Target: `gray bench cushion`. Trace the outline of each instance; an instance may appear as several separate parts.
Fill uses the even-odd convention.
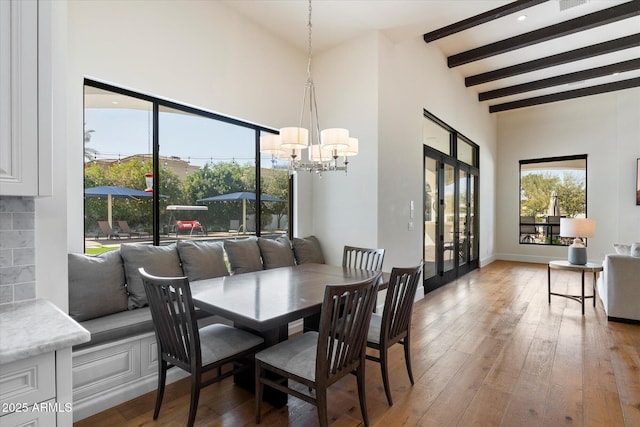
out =
[[[125,277],[123,263],[119,251],[110,251],[94,257],[82,254],[68,254],[69,282],[69,316],[79,322],[127,310],[127,293],[125,285]]]
[[[177,247],[184,273],[188,278],[190,282],[198,280],[220,277],[229,275],[224,259],[223,243],[219,242],[193,241],[178,241]]]
[[[257,242],[257,238],[251,237],[247,239],[237,240],[225,240],[224,245],[230,265],[231,274],[238,274],[262,270],[263,268],[260,252]]]
[[[150,309],[147,307],[129,310],[81,322],[81,325],[89,331],[91,335],[90,341],[73,347],[73,350],[97,345],[111,341],[131,337],[137,335],[154,331],[153,326]]]
[[[313,263],[325,264],[325,260],[323,254],[319,241],[315,236],[309,236],[304,238],[293,238],[293,249],[296,260],[298,264]]]
[[[154,332],[152,317],[149,307],[145,307],[132,310],[128,310],[110,315],[89,320],[79,323],[91,333],[91,340],[73,347],[74,351],[84,348],[95,346],[112,341],[128,338],[147,333]],[[233,323],[224,318],[198,309],[196,309],[199,327],[215,323],[231,324]]]
[[[287,236],[282,236],[275,240],[260,237],[257,242],[259,247],[262,260],[265,269],[269,269],[295,265],[295,261],[290,241]]]
[[[176,245],[172,244],[165,246],[154,246],[143,244],[122,244],[120,251],[124,263],[129,299],[128,303],[129,309],[139,308],[147,305],[147,300],[143,284],[138,270],[141,266],[147,273],[158,276],[171,277],[180,277],[184,274],[181,267]]]

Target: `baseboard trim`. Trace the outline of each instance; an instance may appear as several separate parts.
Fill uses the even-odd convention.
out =
[[[636,324],[640,325],[640,320],[630,319],[607,316],[608,321],[612,321],[622,323],[632,324]]]

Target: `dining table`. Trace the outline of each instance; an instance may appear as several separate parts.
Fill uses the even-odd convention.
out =
[[[325,286],[334,284],[340,285],[368,279],[378,274],[373,271],[321,264],[303,264],[245,273],[191,282],[192,299],[195,307],[210,313],[219,315],[233,322],[234,326],[251,331],[263,337],[266,346],[271,346],[287,339],[289,335],[289,323],[302,319],[309,319],[319,316],[324,298]],[[287,402],[287,395],[267,386],[264,391],[264,399],[276,407],[284,406]],[[250,369],[234,376],[236,384],[253,391],[254,387],[254,370]],[[389,279],[389,273],[383,273],[378,284],[380,290],[387,287]]]

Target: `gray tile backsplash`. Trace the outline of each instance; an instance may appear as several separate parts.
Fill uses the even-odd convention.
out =
[[[27,197],[0,196],[0,305],[17,301],[36,299],[35,272],[35,202],[33,198]]]

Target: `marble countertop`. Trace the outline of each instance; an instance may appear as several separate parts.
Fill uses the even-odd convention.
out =
[[[76,345],[90,340],[90,333],[51,302],[44,299],[27,301],[0,305],[0,364],[3,364]]]

